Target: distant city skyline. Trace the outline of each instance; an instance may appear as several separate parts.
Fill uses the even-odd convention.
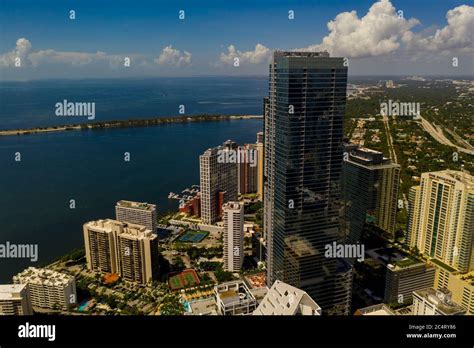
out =
[[[55,0],[47,0],[40,3],[30,0],[8,1],[0,5],[0,19],[3,24],[0,46],[0,80],[17,80],[71,78],[87,78],[232,75],[241,76],[255,75],[266,76],[272,52],[276,49],[291,50],[329,51],[332,57],[349,57],[349,75],[472,75],[474,71],[472,56],[474,49],[474,6],[469,5],[470,1],[451,0],[442,2],[397,0],[361,1],[322,1],[317,3],[281,1],[277,3],[244,1],[233,4],[208,0],[197,5],[190,2],[177,5],[172,2],[149,3],[116,1],[112,5],[87,1],[67,3]],[[237,57],[240,66],[233,66]]]

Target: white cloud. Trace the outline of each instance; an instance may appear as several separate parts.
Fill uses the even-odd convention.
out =
[[[192,54],[186,51],[181,52],[180,50],[176,49],[169,45],[163,49],[159,57],[155,59],[155,63],[161,65],[165,65],[180,66],[189,65],[191,62]]]
[[[372,5],[365,16],[359,18],[356,11],[347,12],[343,12],[339,14],[327,24],[330,33],[324,38],[321,43],[304,48],[303,50],[316,51],[320,51],[324,50],[335,56],[356,57],[362,57],[377,56],[391,53],[400,48],[401,44],[408,36],[412,35],[411,29],[421,22],[414,18],[407,20],[403,18],[403,12],[398,12],[389,0],[380,0]]]
[[[465,5],[462,5],[448,11],[446,15],[447,22],[448,24],[441,29],[439,29],[432,35],[426,37],[414,34],[407,38],[406,43],[409,48],[420,50],[435,51],[453,51],[470,52],[474,51],[474,7]]]
[[[255,64],[266,63],[270,60],[271,56],[271,50],[262,44],[258,43],[253,51],[248,51],[242,52],[236,49],[237,48],[233,45],[228,46],[227,52],[220,54],[219,61],[225,64],[234,64],[234,59],[239,57],[239,64]]]
[[[0,67],[10,67],[14,66],[16,58],[20,58],[22,67],[28,66],[37,67],[41,65],[52,64],[66,64],[74,66],[81,66],[100,62],[105,63],[112,67],[123,66],[125,57],[131,58],[132,64],[146,64],[145,56],[135,54],[127,55],[114,55],[99,51],[94,53],[85,52],[63,51],[59,51],[52,49],[41,50],[33,51],[31,42],[25,38],[21,38],[17,40],[15,48],[11,51],[0,55]]]
[[[27,58],[32,46],[29,40],[21,38],[16,41],[16,47],[11,51],[0,55],[0,66],[14,66],[16,57],[21,59],[21,64],[23,65]]]
[[[48,63],[55,63],[70,64],[74,66],[86,65],[95,62],[103,61],[111,64],[114,63],[118,64],[119,62],[123,62],[124,57],[116,55],[108,55],[104,52],[89,53],[85,52],[79,52],[57,51],[50,49],[46,50],[41,50],[33,52],[29,54],[28,58],[33,66],[37,66],[41,64]]]

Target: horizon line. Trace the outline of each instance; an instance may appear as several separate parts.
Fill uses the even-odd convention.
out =
[[[124,80],[143,79],[141,80],[149,79],[174,78],[178,79],[193,78],[225,78],[268,79],[268,75],[257,75],[253,74],[245,75],[217,75],[208,74],[204,75],[173,76],[138,76],[112,77],[69,77],[47,78],[17,79],[8,79],[4,80],[0,79],[0,83],[11,82],[30,82],[53,81],[72,81],[95,80]],[[348,78],[355,77],[407,77],[411,76],[428,77],[446,77],[457,78],[461,77],[474,79],[474,74],[468,75],[470,74],[449,75],[445,74],[359,74],[349,74]]]

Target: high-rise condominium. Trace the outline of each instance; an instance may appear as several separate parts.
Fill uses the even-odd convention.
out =
[[[231,153],[237,154],[237,144],[229,140],[220,146],[206,150],[200,157],[200,173],[201,217],[204,223],[211,224],[222,218],[222,205],[229,201],[234,201],[238,199],[237,165],[236,160],[231,160],[237,156],[232,157]]]
[[[448,170],[443,171],[422,173],[420,185],[411,188],[409,198],[409,212],[407,238],[409,245],[417,248],[422,254],[439,261],[463,273],[474,270],[474,177],[466,172]]]
[[[264,194],[264,230],[268,248],[267,256],[268,286],[279,280],[306,291],[324,310],[330,311],[339,304],[335,296],[338,279],[336,258],[325,257],[325,246],[334,242],[340,237],[341,189],[343,127],[346,97],[347,71],[343,58],[330,58],[327,52],[286,52],[276,51],[270,66],[269,96],[264,103],[265,174],[266,178]],[[349,308],[342,308],[338,311],[347,313]]]
[[[241,270],[244,258],[244,228],[243,230],[244,222],[244,205],[237,202],[228,202],[223,205],[224,221],[224,270],[233,272]]]
[[[145,203],[122,200],[117,202],[115,209],[116,211],[116,220],[123,222],[141,225],[145,227],[155,233],[157,224],[156,205]]]
[[[259,132],[258,134],[257,132],[257,141],[256,145],[258,157],[257,164],[257,194],[259,199],[262,200],[263,198],[264,176],[264,143],[263,132]]]
[[[240,161],[237,166],[238,168],[238,194],[249,194],[257,192],[258,184],[258,149],[257,144],[247,144],[238,147],[239,161]]]
[[[110,273],[118,273],[124,280],[132,281],[144,284],[156,279],[158,270],[158,236],[143,226],[134,224],[121,222],[109,219],[105,220],[92,221],[83,225],[86,256],[88,269],[93,270]]]
[[[348,235],[347,240],[352,243],[359,242],[366,222],[372,223],[387,233],[390,238],[395,239],[395,230],[400,171],[400,166],[384,156],[381,152],[359,147],[355,144],[346,144],[345,149],[345,160],[343,166],[343,187],[345,206],[346,226]]]

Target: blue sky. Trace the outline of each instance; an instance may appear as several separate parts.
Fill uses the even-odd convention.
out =
[[[321,1],[203,1],[47,0],[3,0],[0,4],[0,79],[13,79],[77,77],[111,77],[153,75],[174,75],[181,76],[227,74],[246,75],[265,75],[272,49],[326,48],[334,55],[343,55],[355,60],[351,74],[357,75],[393,73],[446,74],[472,74],[473,34],[464,34],[474,27],[474,1],[442,0],[387,0],[355,1],[343,0]],[[356,41],[349,39],[346,44],[340,44],[348,34],[333,33],[336,43],[321,45],[324,38],[331,34],[327,24],[341,13],[356,10],[358,20],[365,16],[373,4],[378,2],[388,16],[396,16],[399,10],[403,11],[403,19],[381,27],[379,36],[379,25],[372,25],[369,17],[366,23],[359,23],[360,39],[374,34],[366,49],[358,47]],[[457,8],[454,23],[450,28],[446,19],[447,12]],[[390,39],[389,45],[381,44],[380,49],[372,52],[370,47],[385,39]],[[124,57],[132,57],[131,66],[124,70],[120,63]],[[456,56],[462,64],[454,69],[450,62]],[[15,67],[13,57],[22,57],[21,67]],[[178,10],[185,10],[185,20],[178,19]],[[69,19],[69,10],[76,11],[76,20]],[[288,10],[296,12],[293,21],[288,18]],[[232,63],[235,58],[241,59],[237,70]],[[436,30],[446,28],[443,35],[436,36]],[[407,31],[414,37],[407,41]],[[346,18],[339,23],[351,23]],[[228,49],[232,44],[234,51]]]

